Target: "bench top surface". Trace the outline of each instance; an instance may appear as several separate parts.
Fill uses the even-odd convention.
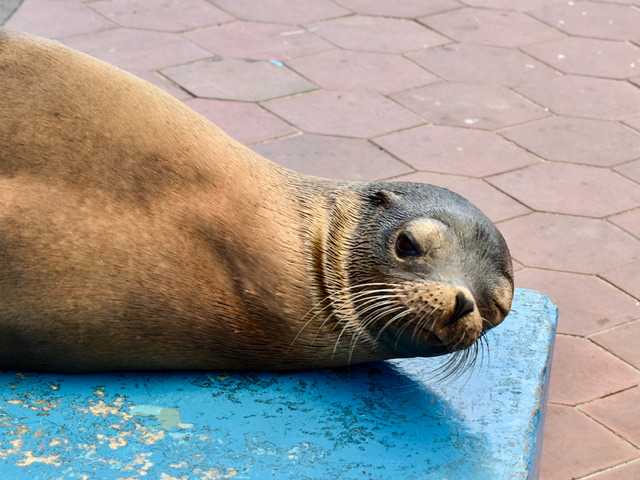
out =
[[[434,371],[445,365],[449,357],[397,360],[338,369],[299,372],[294,374],[214,372],[133,373],[72,375],[3,372],[0,376],[0,478],[23,479],[39,478],[116,479],[148,478],[327,479],[526,479],[534,471],[544,415],[546,388],[558,310],[544,294],[518,288],[510,317],[487,335],[488,345],[472,369],[459,377],[439,380]]]

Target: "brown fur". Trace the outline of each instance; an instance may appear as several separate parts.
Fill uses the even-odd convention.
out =
[[[260,157],[175,99],[134,76],[51,41],[0,29],[0,275],[0,367],[72,371],[139,369],[302,368],[360,362],[394,356],[393,352],[367,341],[355,325],[337,328],[338,313],[329,320],[323,312],[308,314],[332,292],[351,285],[347,268],[356,231],[362,224],[369,187],[298,175]]]

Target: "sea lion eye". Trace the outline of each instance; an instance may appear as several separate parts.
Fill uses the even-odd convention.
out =
[[[398,256],[401,257],[418,256],[420,252],[418,247],[410,236],[406,232],[402,232],[397,237],[395,246]]]

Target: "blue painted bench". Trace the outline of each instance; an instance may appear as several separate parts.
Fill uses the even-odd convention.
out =
[[[2,372],[0,378],[0,479],[226,479],[373,479],[377,480],[448,479],[536,479],[538,469],[557,310],[547,297],[536,292],[517,289],[511,316],[488,335],[489,351],[472,372],[448,381],[435,381],[433,371],[446,362],[446,358],[397,360],[342,369],[301,372],[293,374],[213,372],[142,373],[71,375]]]

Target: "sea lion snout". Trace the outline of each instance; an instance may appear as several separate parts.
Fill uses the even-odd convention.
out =
[[[423,281],[407,283],[400,290],[402,300],[408,310],[413,313],[406,318],[407,324],[396,327],[398,335],[409,335],[416,343],[415,348],[420,348],[419,343],[424,347],[442,349],[451,352],[465,348],[473,344],[482,334],[486,327],[472,293],[467,287],[438,282]]]
[[[449,325],[453,325],[457,323],[461,320],[467,315],[474,312],[475,308],[476,308],[475,303],[465,292],[459,291],[456,295],[455,308],[454,312],[451,316],[448,322]]]

